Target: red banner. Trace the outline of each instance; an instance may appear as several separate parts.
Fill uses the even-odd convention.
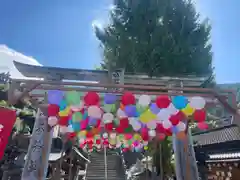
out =
[[[13,128],[14,124],[16,120],[16,112],[12,110],[5,108],[0,108],[0,160],[3,157],[4,153],[4,151],[8,143],[8,139],[10,135]]]

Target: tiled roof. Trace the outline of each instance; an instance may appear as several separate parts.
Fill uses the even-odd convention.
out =
[[[222,143],[236,140],[240,140],[240,130],[238,126],[234,125],[230,125],[228,126],[223,127],[219,128],[216,128],[216,129],[203,132],[194,134],[193,137],[194,143],[195,141],[195,146],[201,146],[213,144]]]

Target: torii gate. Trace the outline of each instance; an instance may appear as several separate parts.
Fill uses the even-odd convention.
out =
[[[90,87],[94,88],[90,90],[101,92],[112,92],[121,94],[124,90],[129,89],[136,94],[140,94],[144,92],[146,94],[153,95],[166,94],[174,96],[180,93],[188,96],[199,95],[207,98],[211,101],[218,99],[231,113],[235,114],[235,119],[239,119],[239,114],[238,116],[235,102],[233,102],[233,106],[228,104],[225,98],[211,89],[195,88],[199,86],[205,79],[193,78],[172,78],[168,77],[156,78],[150,78],[146,76],[138,75],[124,75],[124,71],[117,71],[112,78],[112,74],[106,71],[91,71],[59,68],[39,67],[21,64],[15,62],[15,67],[25,76],[30,77],[41,78],[38,80],[13,80],[9,93],[10,93],[9,99],[10,103],[14,103],[15,98],[13,98],[14,90],[20,88],[24,89],[23,93],[19,94],[18,100],[22,98],[32,90],[31,95],[34,98],[44,98],[43,91],[46,90],[56,89],[67,90],[88,91]],[[33,135],[29,149],[28,157],[25,166],[22,179],[26,180],[45,179],[45,170],[47,163],[49,148],[51,145],[51,131],[47,128],[46,117],[44,116],[40,116],[40,111],[37,115],[41,117],[35,123]],[[181,87],[165,87],[171,81],[170,85],[175,85],[176,82],[181,82]],[[80,79],[86,81],[96,81],[99,83],[89,83],[77,82]],[[46,115],[46,107],[37,105],[42,112]],[[231,94],[234,98],[234,92],[222,91],[220,92]],[[39,150],[36,154],[32,153],[34,148]],[[61,80],[71,80],[75,82],[65,82]],[[194,86],[192,87],[184,88],[184,86]],[[111,83],[113,78],[116,83]],[[25,83],[21,87],[19,83]],[[116,90],[109,90],[109,88],[113,88]],[[39,143],[41,138],[43,143]],[[44,81],[40,79],[44,77]],[[184,85],[187,83],[188,81],[188,85]],[[29,86],[30,83],[33,86]]]

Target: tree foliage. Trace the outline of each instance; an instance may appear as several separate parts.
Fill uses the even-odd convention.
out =
[[[182,75],[186,74],[201,75],[209,75],[213,74],[211,45],[209,41],[210,32],[211,28],[207,21],[199,22],[199,17],[192,2],[184,0],[153,0],[149,1],[143,0],[114,0],[114,8],[111,12],[111,23],[103,30],[96,27],[96,35],[102,44],[104,57],[102,64],[103,68],[125,68],[125,72],[138,73],[146,73],[151,76],[157,76],[162,74],[167,75]]]
[[[160,164],[161,164],[160,161],[162,160],[163,167],[162,169],[164,173],[162,173],[166,176],[167,175],[172,175],[172,174],[174,171],[174,166],[171,161],[172,156],[173,154],[172,147],[172,143],[168,138],[164,138],[166,139],[160,142],[154,140],[149,143],[149,151],[153,158],[153,164],[156,168],[157,166],[157,170],[161,171]],[[162,157],[160,154],[160,151],[162,153]],[[161,150],[160,149],[161,147]]]

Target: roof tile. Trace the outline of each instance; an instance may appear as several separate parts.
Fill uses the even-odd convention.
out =
[[[206,145],[220,143],[237,140],[240,140],[240,131],[238,126],[234,125],[229,125],[231,126],[227,126],[220,128],[219,128],[205,132],[201,133],[196,133],[198,134],[193,135],[193,139],[196,143],[195,146],[197,146],[202,145],[200,146]]]

